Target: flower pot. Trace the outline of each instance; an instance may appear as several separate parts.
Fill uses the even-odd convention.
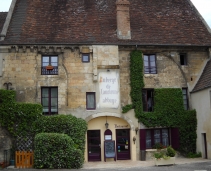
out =
[[[154,157],[155,164],[156,166],[163,165],[171,165],[175,164],[175,157],[171,157],[166,159],[162,158],[159,159],[155,158]]]
[[[45,69],[49,70],[53,70],[54,67],[50,65],[49,65],[45,67],[47,68]]]

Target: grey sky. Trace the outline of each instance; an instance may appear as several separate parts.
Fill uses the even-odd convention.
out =
[[[211,28],[211,0],[191,0],[202,16]],[[11,3],[13,1],[11,0],[0,0],[0,12],[4,11],[8,11]]]

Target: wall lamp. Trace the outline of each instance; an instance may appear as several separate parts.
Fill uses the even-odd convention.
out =
[[[135,128],[136,134],[137,136],[138,129],[139,131],[138,127]]]
[[[135,145],[136,138],[134,135],[133,140],[133,141]]]
[[[106,121],[105,126],[107,130],[109,125],[107,122],[107,115],[106,117]]]

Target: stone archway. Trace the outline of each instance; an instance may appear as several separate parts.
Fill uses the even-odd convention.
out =
[[[104,116],[111,116],[123,119],[123,120],[127,121],[130,126],[131,130],[135,130],[135,128],[134,124],[131,119],[124,115],[116,113],[106,112],[101,112],[103,113],[98,113],[91,115],[86,118],[85,119],[87,123],[92,119]]]

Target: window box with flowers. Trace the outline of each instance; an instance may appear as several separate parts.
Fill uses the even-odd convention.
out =
[[[176,151],[170,146],[166,147],[168,148],[163,149],[160,151],[154,153],[154,158],[155,164],[156,166],[161,165],[171,165],[175,164],[175,159]]]
[[[51,65],[49,65],[45,67],[47,68],[45,69],[49,70],[53,70],[55,68]]]

